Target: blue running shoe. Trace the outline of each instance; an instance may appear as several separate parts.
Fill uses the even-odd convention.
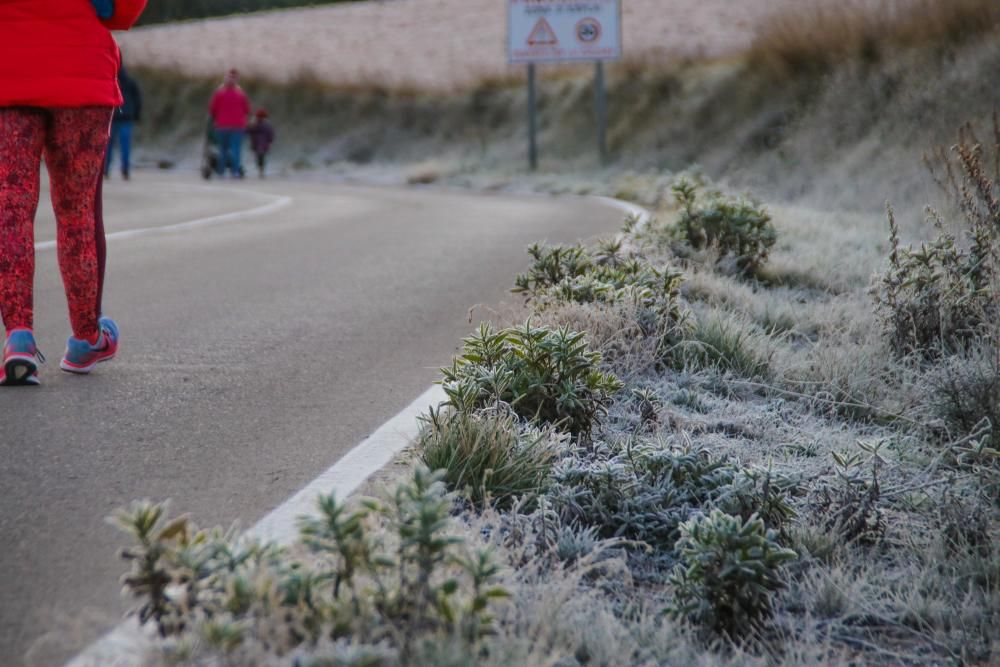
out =
[[[60,363],[60,368],[65,371],[77,374],[89,374],[98,363],[113,359],[117,352],[120,338],[119,330],[114,321],[106,317],[102,317],[99,321],[100,333],[97,343],[92,345],[87,341],[78,339],[71,336],[68,340],[66,352]]]
[[[17,329],[10,332],[3,349],[3,365],[0,369],[0,386],[39,385],[38,364],[44,362],[44,358],[38,350],[32,332],[27,329]]]

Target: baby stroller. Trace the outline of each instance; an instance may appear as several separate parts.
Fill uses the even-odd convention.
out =
[[[210,180],[213,175],[217,173],[222,157],[218,137],[213,124],[209,119],[207,126],[202,156],[201,173],[203,179]]]

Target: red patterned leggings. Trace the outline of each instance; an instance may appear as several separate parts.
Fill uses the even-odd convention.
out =
[[[0,109],[0,311],[7,331],[19,328],[33,328],[34,222],[40,191],[40,163],[43,153],[51,183],[51,200],[56,217],[58,258],[69,307],[72,330],[75,337],[97,342],[104,274],[105,244],[101,206],[101,182],[112,111],[110,107],[51,109],[18,107]]]

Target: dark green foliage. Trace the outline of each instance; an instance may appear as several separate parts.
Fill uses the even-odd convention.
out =
[[[423,426],[418,439],[420,457],[429,468],[442,470],[446,484],[453,490],[462,494],[478,509],[489,503],[506,508],[516,498],[526,499],[536,495],[546,486],[557,451],[552,434],[520,424],[513,415],[502,411],[465,412],[433,410],[422,419]]]
[[[699,250],[713,247],[719,254],[719,261],[733,260],[738,271],[745,275],[752,275],[767,262],[771,247],[776,243],[777,235],[767,210],[755,201],[745,197],[730,197],[718,192],[710,192],[706,197],[700,197],[698,187],[689,180],[681,178],[671,188],[681,210],[676,232],[692,249]]]
[[[658,443],[629,443],[625,448],[595,451],[568,459],[556,470],[554,487],[548,494],[554,508],[560,512],[566,523],[597,527],[601,538],[620,537],[644,542],[653,547],[656,555],[671,557],[679,532],[679,526],[696,512],[715,506],[747,517],[764,509],[772,525],[779,526],[794,513],[784,500],[785,491],[767,475],[742,469],[724,458],[712,457],[707,450],[694,450],[663,446]]]
[[[594,263],[583,245],[565,246],[549,246],[534,244],[528,248],[528,254],[534,259],[528,273],[516,276],[515,287],[512,291],[516,293],[526,293],[532,296],[536,296],[568,279],[573,279],[585,275],[594,268]]]
[[[672,614],[732,639],[745,639],[748,634],[760,629],[773,612],[773,598],[775,593],[786,587],[779,568],[798,557],[794,551],[780,546],[775,532],[766,528],[763,520],[755,516],[744,519],[714,509],[709,516],[699,515],[680,526],[681,538],[676,546],[682,562],[675,569],[671,581],[674,587],[675,602],[669,610]]]
[[[676,328],[684,319],[679,297],[684,274],[669,267],[655,267],[637,253],[624,253],[622,241],[601,241],[596,249],[590,250],[580,245],[570,246],[533,245],[527,250],[533,261],[527,273],[516,276],[513,292],[526,294],[541,310],[552,300],[581,303],[614,303],[627,296],[632,297],[648,311],[648,326],[667,324],[667,328]]]
[[[355,0],[149,0],[147,7],[140,20],[140,24],[159,23],[187,19],[208,17],[292,7],[297,7],[347,2]]]
[[[447,493],[441,475],[419,467],[408,482],[400,485],[386,502],[369,501],[352,510],[331,496],[319,499],[319,514],[299,520],[303,544],[315,554],[315,560],[300,563],[276,546],[256,544],[220,530],[201,531],[183,517],[164,524],[164,506],[141,502],[118,514],[118,522],[138,543],[124,553],[134,568],[124,580],[126,589],[141,600],[140,622],[154,621],[161,635],[184,635],[195,630],[220,654],[229,654],[249,643],[266,653],[280,654],[324,639],[335,643],[333,665],[342,655],[407,656],[425,639],[443,636],[464,643],[467,652],[492,629],[491,602],[507,593],[493,584],[499,571],[486,552],[468,553],[449,531],[452,499]]]
[[[530,321],[522,327],[494,331],[489,324],[483,324],[477,333],[465,339],[462,354],[455,359],[451,367],[442,369],[444,387],[450,405],[459,411],[467,412],[506,403],[518,415],[530,421],[550,424],[578,436],[587,436],[622,384],[614,375],[598,370],[602,355],[588,350],[585,335],[565,328],[555,330],[531,326]]]

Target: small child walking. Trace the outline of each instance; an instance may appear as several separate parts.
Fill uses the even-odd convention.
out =
[[[250,137],[251,148],[255,154],[260,178],[264,178],[266,169],[266,159],[275,137],[275,131],[268,119],[269,115],[265,109],[261,108],[256,111],[254,118],[247,131]]]

